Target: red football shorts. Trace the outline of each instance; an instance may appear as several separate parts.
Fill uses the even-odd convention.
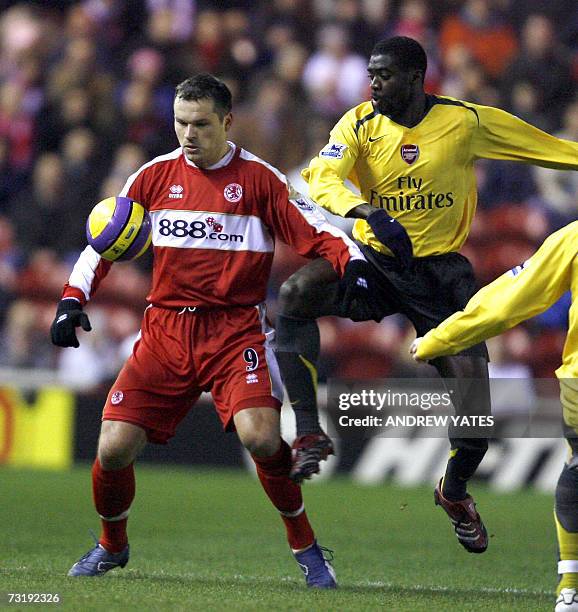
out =
[[[246,408],[270,407],[280,410],[284,390],[272,346],[275,331],[267,325],[263,306],[235,307],[203,311],[187,309],[179,311],[149,306],[145,311],[140,336],[108,395],[103,414],[103,420],[115,420],[128,422],[145,428],[149,442],[165,444],[175,433],[176,427],[195,403],[203,391],[210,391],[223,426],[227,430],[234,430],[233,415]]]

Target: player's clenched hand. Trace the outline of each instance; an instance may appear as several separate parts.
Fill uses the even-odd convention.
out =
[[[410,268],[413,256],[413,249],[411,241],[403,225],[389,215],[382,209],[377,209],[369,215],[366,219],[375,236],[381,243],[389,248],[405,270]]]
[[[423,339],[422,337],[417,337],[412,343],[409,350],[411,356],[415,361],[419,362],[423,362],[426,361],[417,357],[417,350],[419,345]]]
[[[373,270],[370,264],[366,260],[358,259],[350,259],[345,268],[343,276],[340,282],[340,297],[345,312],[348,312],[355,300],[356,304],[356,310],[365,309],[367,312],[367,319],[375,319],[378,314],[373,312],[372,304],[374,303],[375,295],[375,290],[373,280]]]
[[[82,327],[83,330],[88,332],[92,329],[87,315],[83,312],[81,303],[75,299],[70,298],[61,300],[58,304],[55,318],[50,329],[52,343],[61,347],[79,347],[79,342],[76,335],[76,327]]]

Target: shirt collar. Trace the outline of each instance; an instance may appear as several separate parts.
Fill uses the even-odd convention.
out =
[[[219,161],[212,165],[202,169],[205,170],[213,170],[221,168],[226,166],[230,163],[234,156],[236,151],[236,146],[232,141],[227,141],[228,147],[229,147],[228,151]],[[185,160],[186,164],[195,168],[199,167],[193,162],[189,160],[183,152],[183,156]]]

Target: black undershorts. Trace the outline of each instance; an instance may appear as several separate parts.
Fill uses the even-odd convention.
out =
[[[468,259],[459,253],[451,253],[435,256],[414,258],[411,270],[403,271],[394,257],[383,255],[367,245],[358,243],[365,257],[374,267],[376,271],[374,282],[376,289],[375,299],[382,318],[397,313],[405,315],[415,327],[418,336],[422,336],[455,312],[464,308],[477,289],[473,269]],[[462,351],[460,355],[489,357],[485,343],[480,343]],[[366,319],[357,317],[354,304],[351,311],[342,315],[356,321]]]

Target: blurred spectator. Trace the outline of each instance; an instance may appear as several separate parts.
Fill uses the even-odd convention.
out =
[[[38,150],[43,151],[53,151],[58,150],[62,139],[70,130],[83,127],[94,127],[92,116],[91,102],[87,90],[81,87],[74,87],[58,100],[48,104],[42,111],[43,120],[39,124],[37,128],[38,136]]]
[[[155,108],[153,92],[149,84],[141,81],[132,81],[123,90],[121,96],[121,116],[116,135],[118,144],[127,141],[141,146],[147,151],[149,158],[168,152],[176,143],[166,137],[169,126],[160,112]]]
[[[569,221],[575,219],[578,215],[578,173],[534,167],[533,171],[540,195],[543,200],[548,207],[564,216]],[[574,101],[566,110],[562,130],[555,135],[561,138],[578,142],[578,101]]]
[[[14,81],[9,81],[0,85],[0,137],[7,139],[9,150],[9,164],[11,169],[16,172],[22,172],[29,169],[33,158],[33,132],[34,124],[32,115],[24,110],[24,89],[22,85]]]
[[[342,25],[349,34],[352,50],[357,53],[365,57],[368,57],[375,40],[379,35],[379,30],[371,27],[364,17],[361,3],[357,0],[336,0],[333,4],[332,10],[329,18]]]
[[[466,100],[465,92],[466,88],[465,83],[465,76],[470,69],[475,63],[471,52],[464,44],[455,44],[450,47],[445,55],[444,62],[444,74],[441,85],[441,93],[444,95]]]
[[[54,348],[47,342],[50,325],[54,316],[54,302],[60,294],[63,275],[67,274],[68,268],[57,257],[54,251],[47,249],[39,249],[27,254],[29,261],[27,267],[19,269],[17,287],[18,299],[12,301],[6,313],[4,332],[0,338],[0,345],[4,344],[4,350],[0,352],[0,364],[13,367],[54,367]]]
[[[0,345],[3,349],[0,353],[0,365],[11,367],[33,368],[38,367],[42,368],[53,367],[53,351],[46,341],[46,336],[51,325],[43,326],[39,305],[26,300],[16,300],[10,305],[6,313],[4,337]],[[53,317],[53,306],[50,311]]]
[[[65,173],[65,180],[67,187],[67,192],[81,204],[92,201],[98,189],[98,185],[102,177],[101,162],[96,154],[96,139],[93,133],[87,128],[77,128],[68,133],[62,142],[61,151],[61,156]]]
[[[198,64],[199,71],[214,72],[219,68],[226,49],[225,42],[220,22],[220,16],[218,12],[214,10],[205,10],[200,13],[196,24],[195,39],[195,50],[198,57],[199,65]]]
[[[14,227],[8,218],[0,216],[0,330],[2,329],[7,311],[9,306],[15,298],[17,283],[17,276],[22,263],[22,256],[15,242]]]
[[[317,36],[317,49],[311,56],[305,66],[303,76],[303,83],[314,107],[318,112],[326,116],[333,117],[354,106],[368,97],[369,86],[366,74],[367,59],[351,51],[348,32],[339,24],[326,24],[320,29]]]
[[[47,77],[46,82],[47,102],[51,108],[66,108],[66,103],[65,99],[70,91],[80,88],[84,90],[89,100],[89,107],[90,117],[96,131],[104,135],[109,135],[113,131],[116,116],[113,92],[115,79],[113,74],[105,69],[98,60],[98,51],[95,40],[85,36],[64,41],[63,55],[52,68]],[[74,111],[70,108],[70,112],[74,115]],[[81,109],[83,104],[78,103]]]
[[[192,34],[195,22],[195,18],[196,0],[146,0],[147,8],[149,12],[148,29],[148,34],[151,40],[160,46],[177,44],[187,42],[190,38]]]
[[[575,50],[578,42],[578,3],[574,0],[533,0],[515,1],[507,0],[506,5],[508,17],[510,21],[517,29],[521,30],[523,25],[527,18],[531,15],[539,14],[547,16],[556,26],[556,39],[562,44],[573,47]]]
[[[288,140],[283,134],[296,134],[305,132],[306,124],[305,119],[295,104],[295,99],[291,96],[288,84],[274,77],[266,78],[259,86],[253,88],[255,98],[249,100],[247,104],[241,106],[235,114],[235,119],[229,136],[232,140],[243,144],[245,148],[276,166],[282,169],[290,167],[298,162],[302,157],[304,149],[304,139]]]
[[[327,19],[318,13],[317,0],[272,0],[269,2],[261,2],[259,8],[264,23],[267,28],[272,23],[285,23],[290,24],[292,29],[296,32],[299,41],[304,42],[309,42],[313,40],[314,35],[321,22]],[[331,6],[330,11],[335,7],[334,0],[329,0]]]
[[[293,95],[297,95],[303,97],[304,93],[301,86],[301,77],[307,57],[307,50],[302,44],[295,42],[290,42],[283,46],[274,57],[273,70],[276,76],[283,79],[290,87]],[[307,104],[307,100],[304,100],[305,104]]]
[[[225,36],[229,44],[228,59],[234,64],[231,66],[226,66],[228,70],[241,76],[242,73],[250,74],[255,68],[259,53],[258,45],[251,31],[251,22],[248,14],[240,9],[228,9],[221,16],[221,26],[224,31]]]
[[[543,112],[543,104],[541,98],[541,94],[532,83],[521,80],[519,80],[512,84],[510,107],[511,112],[527,122],[545,131],[551,131],[553,127],[553,122],[547,114]]]
[[[36,249],[49,248],[63,256],[70,250],[81,248],[85,243],[84,225],[86,220],[86,213],[66,184],[64,167],[61,158],[53,153],[44,153],[35,164],[31,185],[21,190],[13,199],[9,214],[15,224],[17,240],[29,258]]]
[[[43,32],[41,20],[33,8],[22,3],[6,10],[0,16],[0,74],[4,78],[9,78],[18,73],[18,69],[21,59],[37,49],[42,42]]]
[[[101,184],[98,200],[104,199],[113,195],[119,194],[129,176],[135,172],[147,161],[147,157],[146,153],[141,146],[132,143],[128,143],[120,146],[117,150],[110,170],[108,175]]]
[[[514,204],[524,202],[532,197],[536,192],[536,186],[532,167],[520,163],[498,160],[488,160],[483,162],[485,173],[483,185],[479,190],[479,201],[482,208],[488,209],[498,207],[504,204]]]
[[[559,125],[565,106],[573,96],[574,85],[572,81],[569,64],[569,54],[561,48],[556,38],[552,22],[543,15],[531,15],[525,23],[522,35],[522,48],[508,68],[503,80],[505,101],[511,108],[513,87],[520,81],[530,83],[538,93],[539,106],[537,110],[548,114]]]
[[[88,312],[93,328],[98,333],[83,334],[79,349],[66,349],[60,350],[57,362],[57,369],[60,381],[65,384],[83,385],[91,387],[114,380],[124,360],[124,348],[123,344],[126,338],[130,338],[133,343],[140,326],[140,317],[127,308],[117,307],[115,309],[90,306]]]
[[[127,65],[129,73],[129,81],[141,83],[145,85],[151,90],[153,99],[154,113],[160,118],[169,124],[172,123],[174,88],[164,81],[165,65],[165,60],[163,55],[156,49],[149,47],[142,47],[132,53],[128,60]]]
[[[0,137],[0,213],[5,213],[8,207],[8,203],[10,199],[19,189],[24,181],[25,172],[19,172],[13,169],[10,160],[9,140],[5,137]]]
[[[508,331],[505,336],[494,337],[488,341],[488,349],[490,356],[488,367],[491,380],[492,414],[499,417],[503,415],[518,413],[532,414],[536,406],[537,396],[532,379],[532,371],[527,365],[518,361],[509,349],[513,343],[509,340]]]
[[[475,60],[480,63],[491,78],[499,78],[509,63],[517,49],[517,42],[513,29],[501,19],[489,0],[466,0],[463,6],[456,14],[452,14],[445,18],[442,24],[439,42],[444,61],[455,45],[462,46],[468,49]]]

